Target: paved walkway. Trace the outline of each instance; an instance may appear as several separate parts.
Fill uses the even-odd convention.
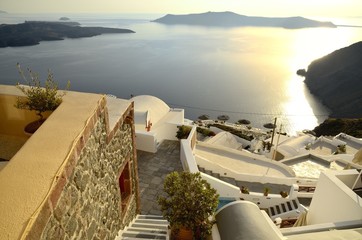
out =
[[[183,170],[180,159],[180,146],[179,141],[173,141],[165,140],[159,147],[157,153],[154,154],[142,151],[137,151],[138,158],[139,176],[139,183],[141,203],[141,214],[162,215],[159,207],[157,201],[158,196],[164,194],[163,189],[163,183],[165,178],[168,173],[175,171],[181,171]]]

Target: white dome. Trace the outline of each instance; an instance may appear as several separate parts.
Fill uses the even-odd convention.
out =
[[[153,96],[147,95],[142,95],[138,96],[135,96],[129,100],[134,101],[135,115],[142,115],[142,113],[146,114],[146,116],[148,111],[148,119],[153,123],[151,124],[155,124],[170,111],[170,108],[165,102],[158,98]],[[142,124],[146,122],[146,118],[144,122],[140,122],[137,124]]]

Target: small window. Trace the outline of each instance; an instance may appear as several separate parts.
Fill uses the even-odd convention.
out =
[[[129,164],[127,161],[127,163],[122,171],[122,172],[119,178],[119,184],[121,199],[122,205],[122,209],[124,209],[128,203],[130,198],[131,192],[131,182],[130,173]]]

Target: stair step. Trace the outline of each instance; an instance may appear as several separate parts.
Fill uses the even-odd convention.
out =
[[[220,177],[221,180],[227,182],[228,183],[236,186],[236,182],[234,178],[226,177]]]
[[[216,178],[220,179],[220,174],[218,173],[214,173],[214,171],[211,175]]]
[[[297,200],[293,199],[293,200],[285,202],[286,203],[281,203],[281,204],[270,207],[269,208],[269,209],[271,216],[278,215],[286,212],[293,211],[293,210],[298,209],[298,205]]]
[[[154,224],[168,225],[168,221],[167,220],[153,219],[136,219],[134,223],[139,223]]]
[[[205,170],[204,173],[210,175],[212,175],[213,172],[209,170]]]
[[[144,238],[130,237],[119,237],[114,240],[138,240],[153,239],[151,238]]]
[[[155,215],[137,215],[137,219],[151,219],[160,220],[164,220],[163,216]]]
[[[167,234],[167,230],[163,229],[153,228],[155,229],[151,228],[141,228],[129,227],[125,230],[127,231],[134,232],[141,232],[150,233],[163,234]]]
[[[141,232],[131,232],[125,231],[127,232],[123,232],[122,237],[123,239],[127,237],[133,237],[143,239],[162,239],[166,240],[167,239],[167,235],[163,234],[157,234]]]
[[[155,224],[139,223],[134,223],[129,227],[142,228],[148,228],[155,229],[155,228],[159,229],[166,230],[168,229],[168,225],[164,224]]]
[[[241,181],[236,181],[236,186],[238,186],[240,188],[244,186],[245,188],[245,183]]]

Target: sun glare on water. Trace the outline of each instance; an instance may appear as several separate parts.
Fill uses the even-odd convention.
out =
[[[350,44],[353,37],[348,29],[334,28],[317,28],[313,29],[308,29],[298,30],[294,36],[295,38],[289,50],[293,53],[294,58],[290,59],[286,64],[288,64],[291,70],[290,75],[290,80],[287,86],[289,100],[283,106],[285,114],[289,116],[289,125],[293,126],[292,129],[312,129],[319,124],[317,116],[319,115],[322,119],[327,117],[327,112],[318,112],[315,106],[311,107],[312,97],[303,82],[304,78],[296,75],[296,70],[305,68],[307,70],[308,65],[314,60],[318,59],[336,50],[347,46]]]

